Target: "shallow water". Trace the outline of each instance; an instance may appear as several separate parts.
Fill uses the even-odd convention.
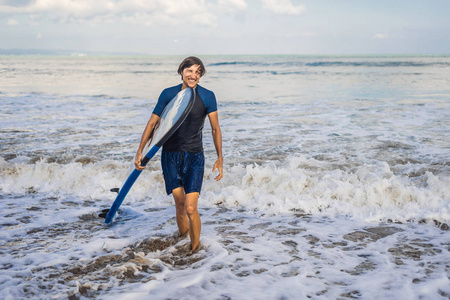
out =
[[[447,299],[450,294],[449,284],[450,158],[449,144],[450,120],[450,57],[388,57],[208,56],[203,58],[208,72],[200,83],[216,93],[224,142],[225,178],[217,184],[211,171],[215,156],[209,125],[205,125],[204,140],[207,163],[200,205],[203,225],[200,250],[192,255],[185,250],[190,240],[175,237],[176,228],[172,199],[165,195],[158,153],[131,190],[112,225],[106,227],[96,214],[109,207],[116,196],[109,189],[121,186],[127,175],[143,129],[162,88],[180,83],[176,70],[181,57],[35,57],[1,56],[0,61],[0,206],[0,296],[5,299],[86,297],[143,299],[149,297],[183,299],[192,294],[201,299],[238,299],[369,298]]]

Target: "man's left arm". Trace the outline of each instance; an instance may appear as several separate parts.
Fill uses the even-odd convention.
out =
[[[215,111],[208,114],[208,117],[211,125],[212,131],[213,140],[218,158],[213,167],[213,173],[217,168],[219,172],[219,174],[215,178],[216,181],[219,181],[223,176],[223,166],[222,143],[222,136],[218,117],[218,113],[219,112]]]

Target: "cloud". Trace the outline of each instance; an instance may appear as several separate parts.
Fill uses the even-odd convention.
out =
[[[33,0],[2,0],[1,3],[2,1],[1,5],[17,7],[24,6],[26,6],[35,1]]]
[[[18,3],[11,0],[1,1],[0,8],[0,14],[16,15],[20,14],[24,15],[46,17],[50,19],[61,23],[76,22],[112,22],[123,21],[127,23],[137,23],[149,25],[158,24],[163,24],[167,25],[184,23],[207,26],[215,26],[216,18],[209,10],[205,0],[192,0],[188,1],[182,0],[95,0],[79,0],[75,1],[71,0],[33,0],[35,1],[22,0]],[[242,5],[243,0],[228,0],[232,5],[236,6]]]
[[[14,26],[19,24],[19,22],[17,20],[13,19],[8,19],[6,25],[9,26]]]
[[[245,0],[218,0],[218,4],[223,8],[224,8],[228,10],[243,10],[247,9],[248,6]]]
[[[263,6],[265,8],[270,10],[276,14],[289,15],[298,15],[302,14],[305,10],[306,9],[304,5],[293,5],[290,0],[262,0]]]
[[[386,39],[390,37],[391,36],[387,33],[378,33],[374,35],[373,38],[374,39]]]

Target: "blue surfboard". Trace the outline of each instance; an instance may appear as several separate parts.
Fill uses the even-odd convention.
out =
[[[146,166],[152,157],[156,154],[159,149],[181,125],[183,123],[193,106],[195,101],[195,91],[191,88],[185,88],[178,93],[165,107],[160,117],[159,126],[154,131],[150,142],[146,149],[149,149],[147,153],[141,161],[141,166]],[[142,172],[134,169],[120,190],[114,202],[108,212],[105,219],[105,223],[110,223],[113,219],[117,211],[134,183]]]

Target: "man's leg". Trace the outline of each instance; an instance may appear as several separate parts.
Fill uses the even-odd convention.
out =
[[[199,193],[196,192],[186,194],[186,198],[185,205],[186,211],[189,221],[189,233],[191,241],[191,249],[194,250],[198,247],[200,238],[201,226],[201,222],[197,204],[198,204]]]
[[[180,187],[173,190],[172,191],[173,197],[175,202],[176,210],[176,219],[180,235],[182,236],[188,232],[189,230],[189,219],[186,210],[186,195],[183,187]]]

